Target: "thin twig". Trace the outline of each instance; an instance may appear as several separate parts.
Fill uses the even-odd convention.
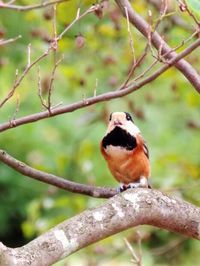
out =
[[[7,130],[13,127],[16,127],[21,125],[38,121],[47,118],[74,111],[81,108],[95,104],[99,102],[107,101],[113,99],[119,98],[129,94],[139,89],[145,85],[153,81],[154,80],[171,67],[173,66],[180,60],[189,54],[198,47],[200,46],[200,39],[198,39],[183,51],[174,57],[170,60],[163,66],[157,70],[152,74],[148,76],[142,80],[137,82],[134,81],[127,86],[124,90],[118,90],[111,92],[107,92],[94,97],[87,98],[84,102],[83,100],[57,108],[51,111],[51,114],[47,111],[37,113],[26,116],[20,118],[15,120],[15,124],[13,125],[8,122],[0,124],[0,132]],[[197,91],[200,93],[200,86]]]
[[[152,14],[151,10],[148,10],[148,20],[149,22],[147,31],[147,35],[148,45],[150,49],[152,56],[154,56],[154,51],[152,45],[152,41],[153,27],[153,23]]]
[[[146,69],[135,78],[134,77],[134,81],[136,81],[142,78],[142,76],[143,78],[145,74],[146,74],[159,62],[158,59],[155,59]]]
[[[51,110],[52,110],[62,105],[64,103],[62,101],[58,103],[52,106],[51,105]]]
[[[97,93],[98,81],[98,79],[96,77],[94,90],[93,97],[96,97]]]
[[[54,0],[56,1],[44,2],[40,4],[24,6],[16,5],[12,5],[12,1],[8,3],[6,3],[0,2],[0,9],[2,8],[6,9],[10,9],[20,11],[28,11],[36,9],[44,8],[51,5],[58,4],[60,3],[70,1],[68,0]]]
[[[137,238],[138,252],[138,256],[139,260],[141,263],[142,266],[142,244],[141,246],[142,239],[141,234],[139,230],[136,231]]]
[[[126,18],[127,22],[127,30],[129,35],[130,45],[133,57],[133,63],[135,66],[136,62],[136,58],[135,54],[134,43],[130,28],[130,24],[129,19],[127,8],[125,7]]]
[[[182,29],[190,31],[193,30],[193,27],[190,25],[183,19],[179,16],[176,15],[177,12],[173,11],[172,8],[171,9],[169,5],[168,10],[168,14],[164,17],[168,17],[171,21],[174,24],[178,26],[184,28]],[[151,4],[159,11],[161,7],[162,3],[162,1],[158,0],[149,0],[148,2]]]
[[[139,266],[143,265],[141,263],[141,261],[131,245],[129,241],[125,238],[124,239],[125,243],[132,256],[132,262],[138,266]]]
[[[18,37],[8,39],[6,40],[1,39],[0,42],[0,46],[6,45],[16,41],[17,40],[23,37],[20,35],[16,36]]]
[[[162,39],[161,38],[161,42],[158,48],[158,53],[157,57],[154,53],[151,42],[152,35],[155,31],[162,20],[166,14],[168,6],[167,7],[167,2],[168,1],[164,0],[164,4],[162,9],[161,7],[160,16],[153,30],[152,29],[153,22],[152,21],[152,14],[150,10],[149,11],[149,28],[147,37],[148,41],[148,46],[150,47],[151,53],[154,58],[156,58],[141,74],[134,79],[134,81],[136,81],[141,78],[151,70],[158,62],[162,62],[165,63],[165,57],[170,55],[170,54],[178,49],[184,45],[200,32],[197,30],[190,36],[186,39],[182,41],[180,45],[179,45],[167,52],[163,53],[164,40]],[[121,87],[120,89],[121,89],[125,88],[133,73],[135,69],[134,65],[133,65],[131,70],[126,81],[125,82]],[[128,16],[127,7],[125,5],[125,8],[124,6],[126,18]]]
[[[142,62],[146,56],[147,54],[148,49],[148,45],[147,45],[144,52],[143,53],[136,62],[135,64],[133,63],[130,72],[129,70],[128,76],[124,82],[120,87],[119,90],[121,90],[125,88],[126,88],[127,85],[134,73],[136,69]]]
[[[173,250],[177,250],[178,246],[182,244],[182,243],[188,239],[187,237],[183,236],[182,237],[177,239],[173,239],[173,240],[169,242],[168,241],[166,245],[158,247],[159,248],[153,248],[149,251],[152,253],[156,256],[161,256],[168,253],[171,254],[172,251],[173,253]]]
[[[30,67],[31,63],[31,42],[28,46],[27,51],[27,67]]]
[[[45,109],[48,109],[48,107],[46,103],[45,99],[43,99],[42,92],[41,80],[40,67],[38,67],[38,95],[42,105]]]
[[[55,79],[55,76],[56,70],[59,64],[63,61],[64,57],[63,55],[57,62],[55,62],[51,75],[51,77],[48,90],[48,97],[47,104],[48,102],[47,107],[48,111],[51,112],[51,108],[52,106],[51,101],[51,97],[52,93],[53,83]]]
[[[80,16],[80,9],[79,7],[77,11],[76,18],[61,32],[57,38],[57,41],[59,41],[68,30],[78,21],[84,17],[88,14],[93,12],[97,9],[99,4],[95,4],[97,5],[94,5],[89,8],[83,13]]]
[[[31,64],[30,61],[30,44],[28,47],[28,61],[27,65],[25,69],[19,78],[15,80],[15,83],[6,96],[0,103],[0,109],[14,94],[16,89],[21,83],[24,78],[31,68],[41,60],[48,55],[51,50],[56,51],[57,49],[57,43],[70,28],[78,21],[84,17],[88,14],[95,11],[98,7],[99,4],[94,5],[87,10],[82,14],[80,16],[80,9],[78,9],[76,18],[75,19],[69,26],[65,28],[63,32],[61,32],[59,36],[57,36],[56,25],[56,17],[55,19],[56,8],[55,4],[57,4],[61,2],[62,1],[53,1],[55,2],[51,2],[51,5],[54,4],[54,10],[53,29],[53,33],[54,37],[48,48],[46,52],[45,52],[39,57]],[[57,67],[57,63],[56,65],[52,72],[52,78],[50,83],[50,87],[48,101],[48,106],[49,106],[48,110],[50,110],[50,108],[51,102],[50,104],[51,96],[51,91],[54,78],[55,71]],[[47,6],[47,2],[42,4],[46,6]],[[60,59],[59,61],[58,63],[60,63]],[[44,106],[47,104],[43,105]]]
[[[168,2],[167,0],[163,0],[161,5],[160,14],[159,18],[158,18],[154,27],[154,31],[156,31],[159,25],[165,16],[168,9]]]
[[[14,94],[16,89],[21,83],[26,75],[35,64],[36,64],[49,54],[50,49],[49,49],[46,51],[39,57],[29,65],[27,64],[26,68],[25,69],[22,73],[20,77],[17,80],[16,78],[13,86],[10,90],[7,95],[0,103],[0,109]]]
[[[131,23],[147,38],[148,38],[149,28],[149,24],[136,12],[135,11],[130,3],[130,1],[126,0],[115,0],[115,1],[119,7],[125,18],[126,16],[124,7],[127,7],[127,11],[128,9],[130,23]],[[175,65],[176,68],[181,71],[188,80],[193,86],[196,90],[198,93],[200,90],[200,76],[196,70],[189,63],[183,59],[184,60],[177,61]],[[162,41],[162,37],[157,33],[159,32],[154,32],[151,37],[151,41],[153,45],[158,50]],[[165,53],[171,50],[169,46],[164,41],[163,52],[164,53]],[[167,56],[167,59],[172,59],[177,56],[175,52],[171,53]]]
[[[180,44],[173,48],[172,49],[172,50],[168,52],[163,54],[161,51],[162,49],[162,47],[160,48],[158,53],[158,57],[155,57],[156,59],[141,73],[133,80],[136,81],[143,77],[144,77],[145,73],[146,74],[159,62],[167,63],[167,60],[164,59],[166,56],[182,47],[183,46],[188,42],[195,36],[200,32],[200,31],[195,31],[193,34],[186,39],[181,42]]]
[[[12,118],[11,121],[15,120],[18,112],[19,112],[20,102],[20,95],[18,94],[16,94],[16,108]]]
[[[52,43],[53,49],[53,54],[54,66],[51,75],[48,91],[47,108],[50,114],[51,110],[51,100],[53,84],[55,77],[55,72],[58,65],[61,61],[60,59],[57,63],[56,61],[57,47],[58,49],[57,39],[57,35],[56,18],[56,5],[54,5],[53,8],[53,45]]]
[[[181,10],[184,11],[186,11],[189,15],[194,21],[198,27],[199,29],[200,25],[200,22],[193,13],[193,12],[189,10],[191,9],[189,9],[185,0],[181,1],[182,0],[178,0],[179,5]]]
[[[187,43],[194,37],[200,33],[200,29],[195,31],[193,32],[195,33],[193,33],[187,38],[183,40],[182,40],[180,44],[171,49],[171,51],[167,52],[162,54],[162,57],[165,57],[171,53],[175,51],[176,51]]]

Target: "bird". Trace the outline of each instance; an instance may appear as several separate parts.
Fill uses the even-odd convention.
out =
[[[135,124],[130,114],[126,112],[114,112],[110,114],[108,126],[105,134],[103,138],[100,143],[100,149],[103,156],[107,163],[109,169],[112,174],[119,183],[120,181],[120,185],[117,190],[121,192],[129,188],[136,188],[140,187],[145,188],[152,188],[149,181],[150,173],[150,168],[149,153],[148,148],[143,138],[139,129]]]

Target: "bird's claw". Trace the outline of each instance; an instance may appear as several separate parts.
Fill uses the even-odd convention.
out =
[[[119,193],[120,193],[126,190],[127,190],[128,186],[125,184],[121,183],[119,187],[116,189],[118,194]]]
[[[132,182],[128,184],[125,184],[121,183],[119,187],[117,189],[117,193],[120,193],[130,188],[151,188],[151,184],[150,186],[148,179],[146,177],[140,176],[142,177],[138,180],[140,181],[134,182]]]

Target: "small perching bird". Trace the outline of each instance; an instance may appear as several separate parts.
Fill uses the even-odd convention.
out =
[[[110,116],[108,127],[105,135],[101,142],[101,151],[106,161],[111,172],[117,181],[121,183],[120,188],[120,192],[128,188],[132,187],[136,188],[137,187],[151,188],[150,184],[148,179],[150,175],[150,171],[149,154],[148,149],[146,145],[138,127],[134,123],[129,113],[123,112],[113,112]]]

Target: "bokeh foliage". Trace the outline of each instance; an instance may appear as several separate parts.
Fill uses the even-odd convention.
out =
[[[152,174],[152,186],[198,205],[199,205],[200,147],[200,97],[181,73],[174,68],[169,70],[155,81],[136,92],[124,98],[102,103],[60,116],[21,126],[1,133],[0,143],[2,148],[21,160],[38,169],[59,175],[77,182],[107,186],[118,186],[109,172],[99,150],[99,143],[105,131],[108,114],[113,111],[122,110],[132,113],[148,144],[151,156]],[[56,56],[58,60],[64,53],[64,59],[57,69],[52,98],[53,104],[74,102],[93,95],[96,88],[97,94],[115,89],[124,82],[133,59],[126,24],[115,4],[111,1],[101,20],[93,14],[87,16],[72,27],[59,43],[59,47]],[[0,238],[5,244],[16,246],[28,241],[58,223],[90,207],[97,206],[104,201],[66,192],[24,177],[0,163]],[[5,97],[6,93],[13,84],[16,68],[21,74],[27,62],[27,45],[31,43],[31,59],[35,59],[46,50],[53,35],[52,24],[52,8],[45,8],[22,13],[11,10],[0,9],[0,29],[2,37],[6,39],[19,35],[23,37],[12,44],[0,47],[0,76],[1,98]],[[198,241],[151,227],[139,227],[142,240],[143,265],[197,265],[200,258],[200,249]],[[128,231],[109,238],[79,252],[67,259],[67,265],[130,265],[130,255],[123,241],[125,235],[137,250],[138,235],[135,228]],[[10,120],[15,113],[17,97],[20,99],[19,117],[43,110],[38,95],[38,64],[25,78],[13,97],[1,110],[1,123]],[[178,9],[175,1],[171,1],[174,11],[160,23],[158,30],[173,48],[193,32],[174,24],[170,18],[177,16],[190,25],[194,25],[193,19]],[[83,13],[94,1],[76,1],[60,4],[57,8],[57,29],[58,33],[75,18],[78,6]],[[52,54],[39,63],[42,81],[43,98],[47,97],[54,57]],[[134,7],[140,15],[148,19],[148,9],[152,9],[153,19],[155,24],[159,15],[158,10],[147,1],[134,1]],[[131,30],[134,42],[135,51],[137,58],[146,46],[146,40],[132,26]],[[200,64],[199,51],[194,51],[187,59],[197,70]],[[136,70],[136,75],[142,72],[153,60],[150,53],[144,63]],[[77,36],[83,36],[84,46],[80,48],[77,44]],[[31,4],[27,1],[15,1],[16,4]],[[64,265],[61,261],[58,265]]]

